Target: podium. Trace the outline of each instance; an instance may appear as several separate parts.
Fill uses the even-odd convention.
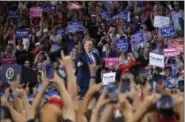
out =
[[[29,68],[22,65],[12,64],[14,65],[3,65],[2,68],[1,77],[1,81],[3,81],[3,83],[7,83],[8,81],[11,82],[16,80],[18,74],[19,74],[21,83],[25,83],[29,82],[29,84],[34,86],[37,82],[37,72],[34,70]]]

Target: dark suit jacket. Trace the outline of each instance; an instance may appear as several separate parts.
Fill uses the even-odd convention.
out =
[[[88,87],[89,85],[91,75],[90,74],[89,65],[88,67],[89,58],[87,54],[87,53],[84,52],[78,55],[76,60],[75,62],[77,69],[77,73],[76,71],[77,77],[77,82],[80,88],[81,87]],[[99,60],[98,56],[94,53],[92,53],[94,58],[95,58],[97,65],[98,65],[100,61]],[[77,66],[78,62],[82,62],[83,64],[83,65],[79,67]]]

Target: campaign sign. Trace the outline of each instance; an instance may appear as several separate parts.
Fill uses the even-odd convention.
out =
[[[17,10],[13,11],[9,10],[8,13],[8,17],[14,18],[18,18],[19,16],[19,11]]]
[[[110,14],[109,13],[105,11],[101,11],[100,13],[102,17],[103,18],[107,20],[110,20]]]
[[[102,85],[108,85],[110,83],[115,82],[116,74],[116,72],[112,72],[108,73],[104,73],[103,76],[103,80]]]
[[[63,36],[64,34],[64,28],[58,28],[57,31],[57,35],[59,35]]]
[[[176,33],[173,26],[171,27],[161,28],[160,31],[162,36],[165,37],[172,37],[176,36]]]
[[[113,58],[106,58],[104,59],[105,63],[105,67],[114,66],[119,65],[119,61],[117,57]]]
[[[154,27],[162,28],[165,27],[169,27],[170,21],[170,17],[162,16],[154,16]]]
[[[83,26],[83,21],[69,21],[68,24],[68,26]]]
[[[71,32],[79,32],[83,31],[83,22],[81,21],[73,22],[75,21],[72,21],[68,22],[68,31]]]
[[[44,12],[48,12],[46,13],[52,14],[56,13],[56,6],[54,5],[46,5],[48,6],[44,6],[42,7],[43,11]]]
[[[30,16],[33,17],[41,17],[42,15],[42,13],[43,9],[41,8],[30,8]]]
[[[164,50],[164,56],[166,57],[173,56],[171,57],[179,55],[180,53],[181,52],[174,48],[167,48],[165,49]]]
[[[126,52],[128,51],[128,45],[129,47],[128,40],[126,39],[120,39],[116,41],[116,48],[120,50],[124,50],[122,51]]]
[[[170,40],[169,43],[169,47],[174,48],[179,51],[182,52],[184,52],[184,40]]]
[[[17,38],[28,38],[29,34],[28,30],[23,29],[19,29],[18,31],[17,29],[15,33],[16,37]]]
[[[149,62],[150,65],[159,67],[164,68],[165,64],[164,63],[164,56],[162,55],[157,54],[153,53],[148,54],[150,55]]]
[[[128,23],[130,20],[130,12],[126,11],[121,11],[118,15],[120,19],[123,19],[127,21]]]
[[[141,43],[144,42],[144,34],[141,32],[134,34],[131,39],[131,43],[133,44],[137,44],[136,45]]]

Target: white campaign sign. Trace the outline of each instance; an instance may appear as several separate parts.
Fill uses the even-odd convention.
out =
[[[150,65],[159,67],[164,68],[164,56],[162,55],[157,54],[153,53],[150,53],[150,57],[149,62]]]
[[[102,85],[107,85],[112,82],[115,82],[116,72],[111,72],[109,73],[104,73],[103,76],[103,81]]]
[[[154,16],[154,27],[162,28],[165,27],[169,27],[170,22],[170,18],[169,17],[161,16]]]

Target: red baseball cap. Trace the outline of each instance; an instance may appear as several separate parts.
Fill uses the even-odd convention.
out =
[[[58,96],[54,96],[50,97],[46,103],[47,104],[51,104],[55,105],[61,109],[63,109],[64,105],[64,104],[60,97]]]

